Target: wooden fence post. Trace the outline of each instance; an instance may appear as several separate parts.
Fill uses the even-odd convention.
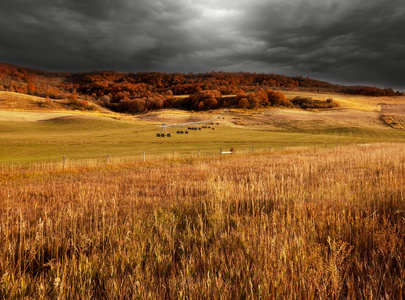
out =
[[[220,148],[220,156],[222,156],[222,148]]]
[[[63,171],[65,171],[65,168],[66,156],[63,156]]]
[[[147,161],[146,160],[146,156],[144,151],[143,153],[143,162]]]

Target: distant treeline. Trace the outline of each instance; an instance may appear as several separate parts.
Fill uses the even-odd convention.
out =
[[[272,105],[277,106],[289,106],[294,105],[285,99],[283,94],[272,90],[288,90],[307,91],[327,93],[340,93],[370,96],[398,96],[404,94],[388,89],[382,89],[375,87],[358,86],[354,87],[338,85],[301,76],[292,77],[276,74],[237,73],[214,72],[199,74],[168,73],[154,72],[122,73],[113,71],[95,71],[83,73],[57,73],[28,68],[7,64],[0,64],[0,90],[12,91],[56,99],[67,99],[79,108],[86,108],[90,101],[96,102],[112,109],[124,112],[141,112],[165,108],[177,108],[199,110],[237,106],[245,108],[253,108]],[[179,95],[190,95],[187,97],[175,97]],[[233,95],[233,97],[223,97],[226,95]]]

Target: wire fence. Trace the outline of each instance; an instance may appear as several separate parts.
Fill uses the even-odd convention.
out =
[[[164,153],[155,153],[141,152],[135,155],[126,155],[114,156],[108,153],[103,156],[95,158],[70,158],[68,154],[64,155],[58,161],[46,161],[23,163],[4,163],[0,164],[0,175],[4,176],[25,173],[48,172],[58,172],[72,170],[98,168],[104,166],[104,167],[135,166],[139,164],[151,163],[157,161],[162,161],[200,159],[207,159],[224,158],[232,156],[276,154],[285,154],[305,151],[309,153],[315,152],[321,149],[336,148],[355,145],[360,146],[364,146],[364,144],[356,143],[347,143],[343,144],[333,143],[306,143],[304,144],[293,143],[282,145],[263,145],[232,147],[224,146],[207,150],[199,148],[190,150],[171,150]]]

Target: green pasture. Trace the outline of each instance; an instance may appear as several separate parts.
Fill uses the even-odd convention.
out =
[[[20,163],[58,161],[64,156],[70,159],[89,159],[106,157],[137,156],[141,157],[145,151],[147,155],[170,154],[174,152],[179,155],[186,154],[198,154],[198,148],[202,156],[207,155],[219,155],[220,148],[227,152],[232,146],[238,153],[250,151],[260,152],[298,146],[325,147],[333,147],[339,144],[356,143],[399,142],[405,141],[405,131],[393,129],[386,127],[371,128],[363,127],[315,127],[311,129],[300,130],[269,131],[240,127],[214,126],[215,130],[208,129],[189,131],[189,134],[176,134],[176,129],[170,130],[172,137],[156,137],[159,128],[154,125],[120,121],[106,118],[86,118],[78,116],[37,122],[0,122],[0,163]]]

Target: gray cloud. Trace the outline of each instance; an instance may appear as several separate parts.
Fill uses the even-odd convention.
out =
[[[366,2],[361,0],[274,0],[266,1],[254,0],[192,1],[188,0],[144,1],[118,0],[40,0],[36,1],[16,0],[0,2],[0,61],[60,71],[77,71],[114,69],[120,71],[131,71],[202,72],[214,70],[282,73],[288,75],[301,75],[348,84],[367,84],[405,89],[405,37],[401,32],[405,25],[405,3],[401,0],[370,0]]]

